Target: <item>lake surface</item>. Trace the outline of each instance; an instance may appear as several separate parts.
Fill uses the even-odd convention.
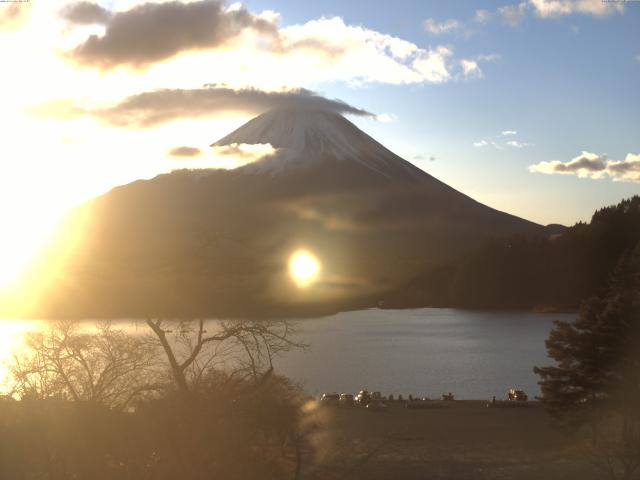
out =
[[[522,388],[531,396],[539,394],[537,378],[532,372],[533,367],[551,364],[544,343],[552,326],[553,319],[574,319],[574,314],[543,314],[516,312],[485,312],[449,309],[371,310],[347,312],[328,317],[299,321],[298,336],[311,346],[308,352],[292,352],[275,364],[279,372],[301,382],[309,393],[316,395],[326,391],[355,392],[365,388],[387,394],[437,397],[444,392],[452,392],[459,399],[489,399],[494,395],[501,399],[510,387]]]
[[[544,343],[555,319],[574,319],[574,314],[541,314],[518,312],[493,312],[446,309],[385,310],[373,309],[341,313],[328,317],[300,320],[297,324],[297,339],[309,344],[309,350],[291,352],[275,361],[276,371],[302,384],[309,394],[317,395],[327,391],[355,393],[361,389],[380,391],[385,394],[438,397],[444,392],[452,392],[459,399],[489,399],[494,395],[500,399],[510,387],[522,388],[532,397],[540,392],[532,368],[550,364]],[[7,373],[4,367],[24,334],[47,325],[42,321],[0,320],[0,385],[4,384]],[[134,334],[148,331],[142,322],[119,321],[119,326],[128,326]]]

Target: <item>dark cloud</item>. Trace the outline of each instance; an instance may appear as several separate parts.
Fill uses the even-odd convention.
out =
[[[67,6],[60,13],[61,17],[72,23],[81,24],[107,24],[112,15],[110,11],[94,3],[86,1],[81,1]]]
[[[602,156],[586,155],[584,154],[575,158],[570,163],[557,163],[554,167],[555,171],[560,173],[585,171],[592,172],[599,172],[605,170],[607,167],[606,157]]]
[[[24,22],[28,19],[30,11],[30,5],[21,3],[4,3],[0,2],[0,31],[12,31],[16,30],[22,26]]]
[[[614,173],[623,175],[631,173],[634,173],[640,176],[640,158],[636,160],[627,159],[627,160],[616,162],[610,162],[608,166],[608,170]]]
[[[186,146],[181,146],[172,149],[169,151],[169,155],[177,157],[193,157],[201,155],[201,151],[199,148]]]
[[[271,38],[275,43],[279,42],[277,26],[267,20],[260,18],[243,8],[227,10],[223,1],[215,0],[203,0],[189,3],[184,3],[176,1],[164,3],[146,3],[126,11],[113,13],[106,22],[106,30],[103,36],[92,35],[70,53],[72,58],[81,64],[95,66],[106,69],[122,65],[140,67],[172,57],[183,51],[216,48],[237,37],[246,29],[251,29]]]
[[[267,92],[255,89],[234,90],[229,88],[206,87],[201,89],[168,89],[146,92],[128,97],[113,107],[95,111],[84,112],[98,117],[110,125],[126,127],[143,128],[178,119],[217,115],[230,112],[240,112],[252,114],[259,114],[272,109],[281,108],[298,108],[321,109],[343,114],[349,114],[375,117],[372,113],[349,105],[339,100],[325,98],[305,89],[298,89],[279,92]]]

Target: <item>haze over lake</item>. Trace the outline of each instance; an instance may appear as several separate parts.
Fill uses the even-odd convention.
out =
[[[444,392],[452,392],[460,399],[477,399],[503,396],[510,387],[522,388],[532,397],[540,393],[532,367],[550,364],[544,343],[555,319],[572,319],[574,314],[542,314],[526,312],[497,312],[445,309],[388,310],[371,309],[341,313],[328,317],[300,321],[297,328],[300,337],[311,346],[308,352],[293,351],[277,362],[279,372],[304,383],[305,389],[312,394],[319,394],[326,391],[355,392],[363,388],[394,394],[429,396],[433,398]]]

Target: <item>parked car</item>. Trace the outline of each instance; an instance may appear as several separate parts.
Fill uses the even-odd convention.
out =
[[[355,404],[354,396],[351,394],[342,393],[344,394],[341,394],[339,400],[339,404],[342,406],[354,406]]]
[[[522,390],[514,389],[510,389],[508,393],[507,392],[507,397],[509,401],[521,401],[525,402],[528,401],[528,397],[526,393]]]
[[[371,397],[370,393],[366,390],[362,390],[356,395],[355,399],[355,403],[360,406],[364,406],[368,405],[371,401]]]
[[[326,406],[335,406],[339,405],[340,396],[336,393],[324,393],[321,398],[320,403],[321,405]]]

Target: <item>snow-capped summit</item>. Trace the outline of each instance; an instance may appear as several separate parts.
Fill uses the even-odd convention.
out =
[[[328,110],[303,108],[283,108],[269,111],[258,116],[212,145],[218,147],[236,144],[269,144],[277,150],[275,154],[242,168],[249,173],[283,174],[290,169],[306,168],[326,162],[340,161],[345,162],[355,162],[388,178],[415,179],[424,174],[421,170],[394,154],[339,114]]]

